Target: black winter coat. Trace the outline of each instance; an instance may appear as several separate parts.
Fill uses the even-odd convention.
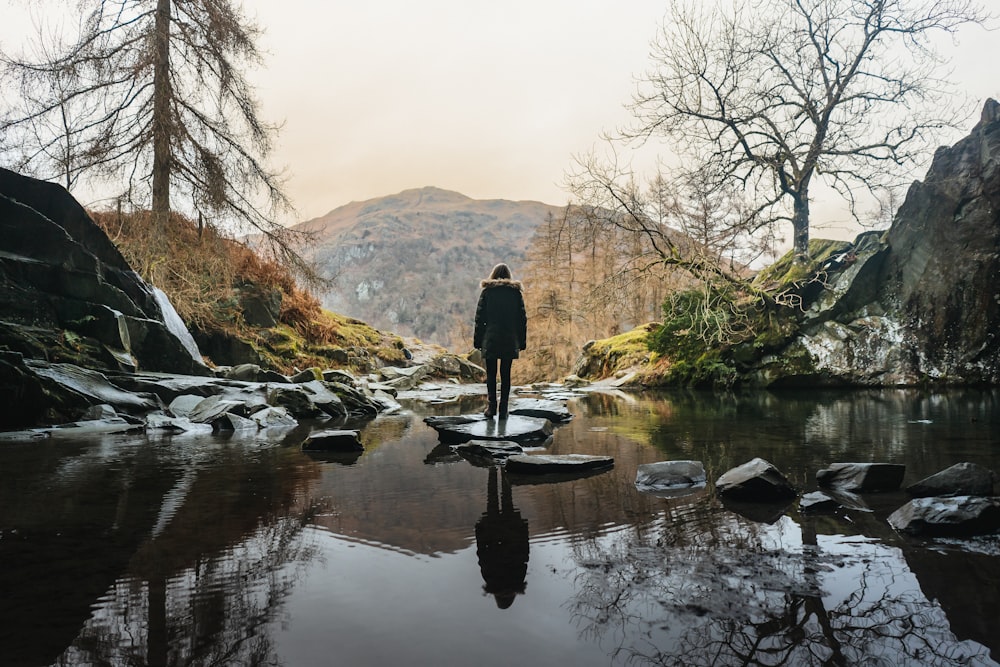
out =
[[[481,282],[482,289],[477,306],[475,318],[474,347],[482,351],[484,358],[491,359],[517,359],[520,351],[526,349],[526,334],[527,320],[520,281],[505,279],[489,279]]]

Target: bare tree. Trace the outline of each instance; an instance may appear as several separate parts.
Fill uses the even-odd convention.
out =
[[[652,68],[642,79],[632,105],[636,123],[623,134],[625,139],[667,138],[686,164],[705,165],[699,172],[711,178],[709,190],[738,185],[755,205],[751,212],[758,227],[790,221],[797,259],[807,259],[813,182],[820,180],[845,199],[857,220],[858,192],[880,193],[901,170],[914,165],[938,131],[959,121],[944,96],[949,87],[939,74],[942,59],[931,40],[935,33],[954,33],[961,25],[985,22],[989,17],[974,0],[736,0],[732,5],[700,0],[671,0],[661,31],[652,45]]]
[[[4,78],[33,94],[26,98],[30,105],[0,122],[0,138],[6,148],[16,147],[19,156],[7,159],[44,177],[60,176],[71,187],[81,171],[123,190],[122,197],[137,207],[153,209],[154,235],[165,234],[170,212],[182,198],[188,211],[214,214],[218,222],[263,235],[289,259],[288,232],[274,221],[279,211],[291,209],[280,176],[265,165],[276,128],[262,121],[253,91],[242,71],[261,59],[256,44],[260,30],[243,17],[239,4],[227,0],[87,0],[79,31],[54,49],[38,46],[34,55],[3,56]]]

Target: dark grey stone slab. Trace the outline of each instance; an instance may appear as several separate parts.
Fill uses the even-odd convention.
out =
[[[570,421],[573,417],[563,402],[552,400],[520,398],[513,401],[510,406],[509,414],[514,415],[547,419],[554,423],[562,423]]]
[[[905,473],[905,466],[900,464],[880,463],[852,463],[834,463],[827,468],[817,472],[816,477],[820,486],[848,491],[861,492],[894,491],[900,487]]]
[[[524,450],[517,442],[507,441],[474,440],[455,446],[455,450],[459,455],[473,463],[487,462],[491,464],[503,461],[513,455],[521,454]]]
[[[302,444],[302,451],[350,452],[359,452],[365,450],[358,437],[358,431],[350,430],[338,430],[332,429],[312,432]]]
[[[889,516],[887,521],[894,529],[910,534],[932,536],[967,536],[989,534],[1000,532],[1000,499],[977,496],[957,496],[955,497],[937,497],[915,498]]]
[[[506,470],[511,473],[522,474],[541,474],[578,472],[585,473],[601,470],[611,469],[615,463],[613,457],[577,454],[555,455],[527,455],[521,454],[508,457],[506,464]]]

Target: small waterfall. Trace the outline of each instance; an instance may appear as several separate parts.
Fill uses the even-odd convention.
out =
[[[163,317],[164,322],[168,330],[177,337],[184,347],[198,364],[203,364],[202,356],[196,342],[164,292],[155,286],[150,286]]]

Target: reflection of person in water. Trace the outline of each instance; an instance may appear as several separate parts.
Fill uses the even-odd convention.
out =
[[[494,595],[498,608],[505,609],[512,605],[517,594],[523,594],[526,587],[525,581],[529,556],[528,523],[513,505],[511,485],[501,471],[502,492],[498,493],[497,484],[497,467],[492,467],[489,474],[487,510],[476,524],[475,530],[479,563],[485,584],[483,589],[486,593]]]

